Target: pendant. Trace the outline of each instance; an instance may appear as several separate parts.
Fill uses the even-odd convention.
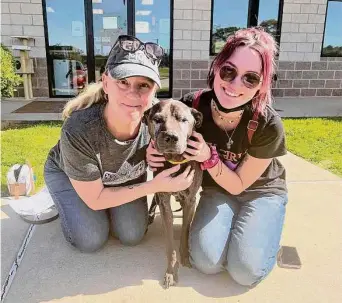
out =
[[[227,149],[228,150],[230,150],[232,146],[232,144],[235,142],[231,139],[228,139],[230,140],[226,143]]]

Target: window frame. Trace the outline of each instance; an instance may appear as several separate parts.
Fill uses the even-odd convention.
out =
[[[260,0],[249,0],[248,5],[247,26],[248,27],[258,26],[259,8],[259,4]],[[216,56],[217,54],[212,51],[213,49],[213,42],[212,37],[213,33],[214,17],[214,1],[216,0],[211,0],[211,16],[210,35],[209,52],[210,56]],[[279,45],[280,42],[282,20],[283,12],[284,0],[279,0],[278,17],[277,32],[277,36],[276,40]]]
[[[84,10],[85,16],[84,16],[86,40],[87,60],[88,80],[88,84],[95,82],[95,62],[93,22],[93,15],[92,11],[93,9],[92,0],[84,0]],[[49,98],[74,98],[76,95],[53,95],[53,85],[54,81],[53,64],[53,60],[49,48],[49,35],[47,19],[46,4],[46,0],[42,0],[43,17],[46,55],[48,80]],[[173,34],[173,19],[174,1],[170,0],[170,49],[169,84],[169,90],[167,93],[163,92],[157,94],[157,98],[169,98],[172,96],[173,84]],[[135,35],[135,0],[126,0],[127,8],[127,35]]]
[[[320,57],[327,58],[342,58],[342,54],[341,56],[328,56],[323,54],[324,41],[325,39],[326,25],[328,13],[328,8],[329,2],[341,2],[341,6],[342,4],[342,0],[328,0],[327,2],[325,14],[324,28],[323,32],[323,36],[321,48],[321,52]]]

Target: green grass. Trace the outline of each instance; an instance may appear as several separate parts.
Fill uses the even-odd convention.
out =
[[[288,150],[293,153],[311,162],[340,176],[342,176],[342,118],[310,118],[304,119],[283,119],[286,133],[287,145]]]
[[[156,92],[160,93],[165,92],[169,92],[169,87],[163,87]]]
[[[342,118],[318,118],[316,119],[284,119],[288,150],[293,153],[311,162],[342,177]],[[1,169],[2,173],[1,178],[1,189],[2,193],[7,193],[6,182],[6,174],[9,168],[16,163],[23,163],[28,159],[33,167],[37,178],[36,185],[38,190],[44,185],[43,168],[48,152],[58,141],[60,134],[61,122],[51,122],[49,123],[38,123],[34,125],[23,125],[13,128],[1,131]]]
[[[159,68],[159,71],[161,79],[169,78],[169,68],[167,67],[161,67],[163,68]]]
[[[30,124],[24,125],[20,125],[15,128],[8,129],[1,132],[1,193],[7,193],[6,175],[9,168],[16,163],[25,163],[27,159],[31,164],[37,178],[36,183],[36,188],[39,189],[44,185],[43,171],[43,167],[49,151],[58,141],[60,134],[61,122],[50,122],[46,123],[38,123],[34,125]]]

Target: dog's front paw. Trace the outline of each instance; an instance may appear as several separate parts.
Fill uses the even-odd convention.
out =
[[[167,269],[164,277],[164,286],[167,290],[170,286],[174,286],[178,281],[178,276],[179,264],[177,260],[174,264],[173,262],[173,266],[171,266],[171,271],[170,268]]]
[[[167,290],[170,286],[174,286],[176,282],[175,281],[174,277],[172,273],[165,273],[164,280],[164,286]]]

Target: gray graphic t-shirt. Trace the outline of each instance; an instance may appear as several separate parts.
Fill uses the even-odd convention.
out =
[[[54,161],[57,166],[66,173],[68,177],[80,181],[92,181],[101,178],[104,186],[117,186],[138,183],[146,181],[146,170],[147,166],[145,160],[146,149],[150,139],[146,125],[142,123],[140,127],[140,131],[135,139],[129,141],[123,142],[118,141],[109,131],[106,126],[103,116],[104,104],[95,104],[89,108],[73,112],[71,116],[64,123],[61,132],[61,137],[58,143],[51,150],[49,154],[49,158]]]

